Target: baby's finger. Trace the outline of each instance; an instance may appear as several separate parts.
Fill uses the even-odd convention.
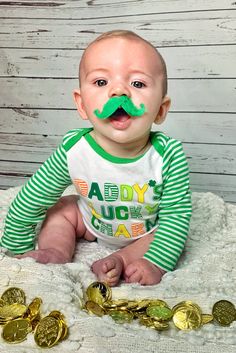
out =
[[[137,271],[136,265],[135,267],[133,264],[131,264],[126,267],[128,268],[126,268],[124,273],[125,277],[130,277],[133,273]]]
[[[119,277],[114,277],[111,279],[106,279],[105,281],[108,285],[112,287],[112,286],[116,286],[117,285],[119,281]]]
[[[125,273],[125,281],[129,283],[138,283],[141,279],[142,278],[141,273],[137,268],[137,267],[131,264],[126,268]]]
[[[119,274],[116,268],[113,268],[113,269],[107,272],[106,274],[107,278],[111,280],[112,278],[116,277],[116,279]]]
[[[141,274],[138,270],[136,271],[129,277],[128,282],[129,283],[139,283],[142,278],[142,275]]]
[[[104,262],[102,266],[102,270],[106,273],[107,273],[111,271],[115,268],[115,263],[114,259],[111,258],[105,261]]]
[[[139,284],[144,285],[148,285],[152,283],[149,283],[149,282],[145,277],[141,276],[140,281],[139,279]]]

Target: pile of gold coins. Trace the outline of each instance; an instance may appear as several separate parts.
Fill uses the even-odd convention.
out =
[[[236,318],[236,309],[232,302],[225,300],[220,300],[214,304],[211,314],[204,314],[198,305],[191,301],[183,301],[171,308],[168,305],[165,301],[158,299],[127,300],[125,299],[112,300],[112,292],[110,287],[104,282],[94,282],[86,289],[86,295],[85,308],[88,313],[98,315],[96,316],[110,315],[115,322],[120,323],[129,323],[136,319],[138,320],[140,324],[160,331],[168,329],[172,321],[178,329],[187,331],[200,328],[203,325],[213,321],[222,326],[229,326]]]
[[[2,295],[0,299],[0,325],[3,325],[2,332],[2,338],[9,343],[19,343],[25,340],[30,332],[34,332],[34,338],[37,345],[43,348],[49,348],[53,346],[66,338],[68,334],[68,329],[63,315],[58,311],[52,311],[49,315],[42,318],[41,316],[40,309],[42,302],[41,298],[34,298],[27,307],[25,294],[22,289],[15,287],[10,287]]]

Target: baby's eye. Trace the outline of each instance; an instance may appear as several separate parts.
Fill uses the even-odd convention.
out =
[[[138,81],[134,81],[130,84],[136,88],[141,88],[145,87],[145,84],[142,82]]]
[[[107,81],[103,79],[99,79],[95,81],[95,84],[98,86],[105,86],[107,83]]]

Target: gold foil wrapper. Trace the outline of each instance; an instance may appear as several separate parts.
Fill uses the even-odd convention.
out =
[[[85,305],[85,309],[88,313],[102,317],[104,315],[109,315],[115,322],[120,324],[129,323],[136,319],[138,320],[139,324],[160,331],[166,330],[172,325],[181,330],[187,331],[194,330],[201,328],[202,326],[211,322],[216,322],[221,325],[227,325],[236,319],[235,308],[233,304],[224,300],[218,302],[214,305],[212,314],[203,314],[199,305],[189,300],[177,303],[173,308],[170,308],[164,300],[158,298],[154,299],[147,298],[136,300],[132,300],[124,298],[112,300],[112,289],[105,283],[96,281],[89,285],[86,292],[87,300]]]
[[[35,343],[42,348],[49,348],[67,338],[68,334],[68,328],[63,314],[56,310],[52,311],[48,316],[41,318],[41,311],[42,298],[34,298],[28,306],[25,304],[26,300],[25,294],[22,289],[15,287],[10,287],[2,295],[0,299],[0,325],[3,325],[2,332],[2,337],[5,342],[10,343],[19,343],[27,339],[27,335],[31,332],[34,332]]]

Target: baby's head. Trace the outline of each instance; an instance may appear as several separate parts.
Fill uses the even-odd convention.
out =
[[[161,55],[152,44],[131,31],[117,30],[104,33],[89,44],[82,56],[79,71],[80,88],[74,91],[74,96],[77,108],[82,119],[90,121],[94,128],[94,133],[100,134],[103,140],[105,138],[122,143],[127,143],[131,141],[139,141],[143,138],[144,142],[148,137],[153,123],[160,124],[164,121],[170,105],[170,100],[167,96],[167,75],[165,62]],[[111,100],[114,105],[116,110],[111,110],[107,116],[100,113],[103,109],[108,107]],[[126,109],[127,105],[130,105],[131,109]],[[124,101],[125,106],[119,102]]]
[[[156,60],[158,64],[159,66],[160,64],[160,71],[162,78],[162,96],[164,97],[167,93],[168,84],[167,77],[167,71],[166,64],[162,56],[158,50],[148,41],[138,35],[134,32],[127,30],[114,30],[103,33],[95,39],[95,40],[91,42],[85,50],[82,56],[79,67],[79,79],[80,87],[82,82],[83,76],[84,64],[86,60],[86,54],[90,48],[91,49],[97,43],[103,40],[121,38],[132,41],[138,41],[143,44],[145,51],[145,46],[148,46],[152,48],[156,55]],[[111,51],[112,49],[112,44],[111,46]]]

